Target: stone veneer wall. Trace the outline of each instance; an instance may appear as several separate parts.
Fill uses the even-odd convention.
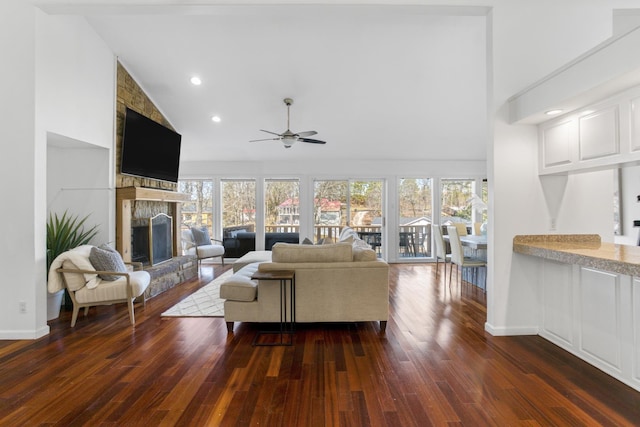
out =
[[[116,176],[116,187],[147,187],[173,191],[177,191],[177,184],[156,180],[129,176],[120,174],[120,162],[126,107],[131,109],[173,130],[174,129],[124,67],[118,62],[117,67],[116,134],[115,154]],[[151,276],[151,282],[145,293],[145,299],[155,296],[177,285],[198,275],[198,268],[195,256],[178,257],[147,269]],[[132,226],[145,221],[159,213],[166,213],[174,217],[174,221],[179,220],[170,203],[138,200],[131,203],[132,215]]]
[[[123,66],[118,61],[117,68],[116,119],[116,147],[115,145],[116,185],[117,188],[134,186],[139,187],[146,187],[177,191],[177,184],[151,179],[128,176],[120,174],[120,161],[126,106],[164,126],[174,130],[170,124]]]

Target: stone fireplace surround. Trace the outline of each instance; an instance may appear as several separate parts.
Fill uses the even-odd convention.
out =
[[[198,268],[195,256],[181,256],[180,225],[180,203],[190,199],[188,195],[172,191],[138,187],[124,187],[116,189],[116,247],[125,261],[131,261],[132,253],[132,227],[137,225],[160,213],[164,213],[173,217],[173,234],[172,239],[173,257],[169,260],[160,264],[144,268],[151,274],[151,282],[144,295],[145,299],[155,296],[182,282],[198,276]]]

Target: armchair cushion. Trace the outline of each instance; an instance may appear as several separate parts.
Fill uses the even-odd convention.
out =
[[[94,268],[99,271],[127,272],[127,269],[122,258],[118,252],[114,250],[108,250],[96,247],[92,247],[90,252],[89,259]],[[107,281],[114,281],[120,278],[121,276],[105,274],[99,274],[100,278]]]
[[[117,280],[108,281],[102,280],[99,286],[93,289],[89,289],[84,287],[75,292],[75,297],[78,303],[83,304],[122,300],[128,299],[126,281],[126,276],[115,276]],[[148,272],[144,271],[134,271],[128,273],[130,278],[131,291],[134,298],[143,294],[150,282],[150,276]]]

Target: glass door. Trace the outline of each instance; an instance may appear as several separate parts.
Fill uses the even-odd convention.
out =
[[[363,240],[367,241],[380,257],[382,256],[383,240],[383,194],[384,182],[380,180],[316,180],[314,184],[314,213],[315,243],[328,239],[332,241],[336,241],[343,227],[348,225],[355,230]]]
[[[383,180],[359,180],[357,181],[350,181],[348,210],[349,214],[349,226],[354,229],[363,240],[370,244],[373,250],[375,250],[378,257],[382,257],[383,242],[382,238],[383,234]]]
[[[248,252],[256,250],[255,238],[256,216],[256,184],[255,180],[221,180],[223,241],[225,248],[225,256],[231,258],[237,258],[242,256]]]
[[[400,178],[398,186],[398,226],[399,230],[397,251],[399,260],[422,258],[428,258],[432,256],[431,225],[433,220],[432,195],[432,178]]]
[[[325,238],[336,242],[341,230],[347,224],[348,186],[348,181],[338,180],[323,180],[314,182],[314,243],[322,242]]]
[[[270,250],[273,245],[277,242],[299,243],[299,237],[300,216],[299,211],[299,180],[281,180],[269,179],[265,181],[264,198],[264,211],[265,219],[264,224],[265,246],[265,250]]]

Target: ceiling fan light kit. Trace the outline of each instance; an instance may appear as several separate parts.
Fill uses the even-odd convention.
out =
[[[285,148],[289,148],[298,141],[302,142],[318,144],[326,144],[326,142],[320,140],[308,138],[307,137],[318,133],[315,131],[306,131],[294,133],[290,129],[290,107],[293,103],[293,99],[289,98],[285,98],[283,101],[287,107],[287,128],[286,132],[278,133],[262,129],[260,131],[278,136],[276,138],[272,138],[253,140],[249,141],[252,142],[281,140]]]

